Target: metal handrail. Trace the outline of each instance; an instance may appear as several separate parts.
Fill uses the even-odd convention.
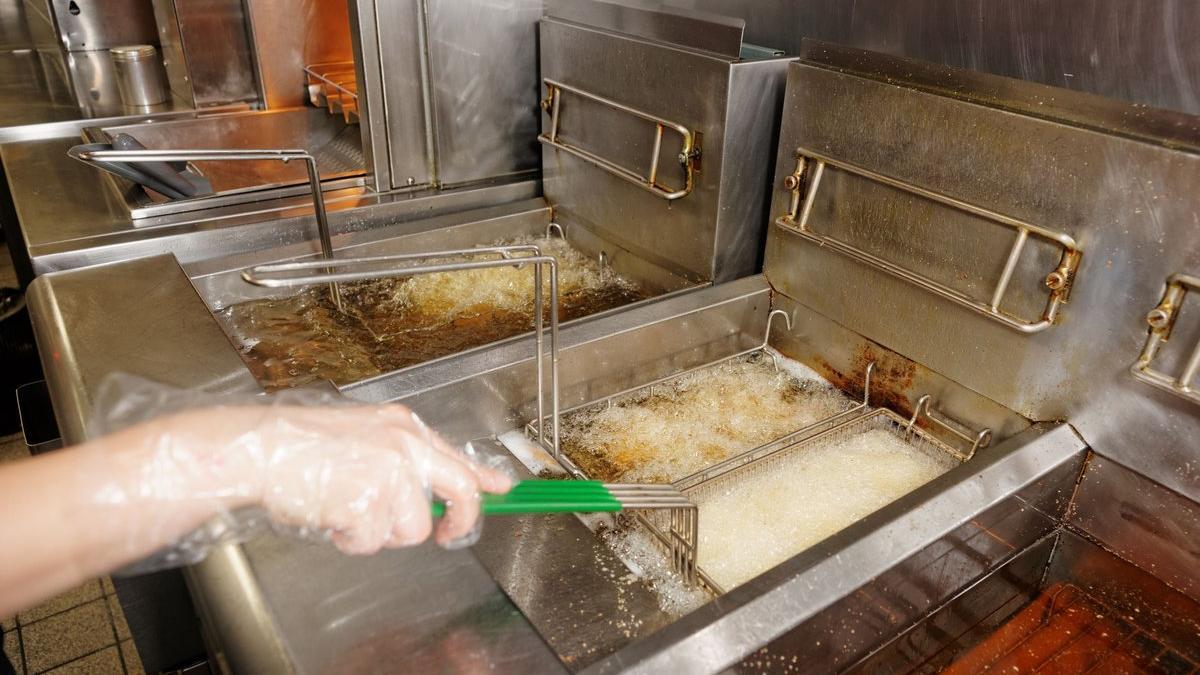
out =
[[[293,160],[303,161],[306,166],[318,231],[322,257],[326,260],[333,260],[333,250],[326,210],[320,183],[319,169],[315,158],[304,149],[174,149],[148,150],[91,150],[78,153],[77,158],[83,161],[132,163],[206,161],[279,161],[285,164]],[[330,282],[329,286],[333,301],[340,311],[343,307],[341,292],[336,282]]]
[[[539,142],[567,152],[588,162],[615,176],[646,190],[668,201],[673,201],[688,195],[693,189],[700,153],[698,133],[681,124],[631,107],[624,104],[548,78],[543,81],[547,89],[547,96],[540,104],[550,115],[549,130],[538,135]],[[559,124],[562,92],[567,92],[654,123],[656,129],[648,173],[643,176],[587,150],[566,143],[559,139]],[[676,189],[662,185],[658,180],[659,158],[664,131],[668,128],[682,136],[682,145],[679,160],[685,171],[685,186]]]
[[[551,446],[556,460],[561,458],[560,446],[558,354],[559,348],[558,272],[556,257],[542,254],[539,248],[533,245],[512,245],[339,259],[331,261],[302,261],[260,265],[243,270],[242,277],[247,283],[270,288],[294,287],[326,282],[352,282],[467,270],[532,265],[534,274],[534,297],[538,432],[538,443],[546,447],[543,421],[545,417],[544,390],[545,330],[542,307],[543,265],[549,268],[550,313],[549,330],[550,353],[549,358],[552,431]],[[397,263],[421,260],[445,260],[479,255],[500,255],[497,259],[457,261],[375,269],[334,271],[347,268],[375,267]],[[294,274],[316,270],[317,274]]]
[[[1131,373],[1136,379],[1181,397],[1194,403],[1200,403],[1200,391],[1193,384],[1200,373],[1200,341],[1195,345],[1184,366],[1183,372],[1176,378],[1151,368],[1152,363],[1162,346],[1169,338],[1188,290],[1200,290],[1200,276],[1178,273],[1169,277],[1159,304],[1146,315],[1146,321],[1150,330],[1139,358],[1131,368]]]
[[[895,179],[849,163],[833,159],[811,150],[802,148],[796,152],[797,166],[793,173],[785,177],[783,187],[793,193],[788,211],[776,220],[776,224],[817,244],[875,268],[1026,334],[1037,333],[1053,325],[1062,306],[1066,303],[1083,253],[1074,238],[1067,234],[1051,230],[918,186]],[[1014,229],[1017,234],[989,301],[983,302],[921,274],[905,268],[831,236],[813,231],[809,223],[816,196],[826,165],[942,204]],[[1005,313],[999,308],[1030,236],[1058,245],[1062,250],[1058,265],[1043,280],[1050,292],[1040,318],[1032,322]]]

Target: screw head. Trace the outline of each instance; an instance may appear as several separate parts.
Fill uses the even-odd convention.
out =
[[[1147,313],[1146,320],[1150,327],[1156,329],[1163,329],[1170,323],[1170,316],[1169,312],[1162,308],[1156,308]]]
[[[1048,274],[1044,282],[1047,288],[1057,291],[1065,288],[1067,279],[1066,274],[1060,271],[1055,271]]]
[[[786,190],[793,191],[798,189],[800,182],[799,177],[793,174],[784,177],[783,182],[783,186]]]

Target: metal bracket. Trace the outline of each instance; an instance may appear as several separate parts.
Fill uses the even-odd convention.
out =
[[[1146,315],[1146,321],[1150,329],[1149,334],[1138,360],[1131,368],[1131,373],[1136,379],[1174,394],[1195,403],[1200,403],[1200,392],[1193,385],[1200,371],[1200,342],[1194,347],[1180,376],[1173,377],[1151,368],[1152,363],[1161,347],[1169,338],[1179,313],[1180,308],[1189,290],[1200,290],[1200,277],[1179,273],[1169,277],[1160,303]]]
[[[935,413],[932,408],[932,396],[927,394],[919,399],[905,432],[910,433],[921,417],[923,412],[925,419],[969,444],[971,449],[963,456],[963,461],[970,460],[978,449],[986,448],[991,443],[992,433],[990,428],[985,428],[977,432],[967,429],[958,423]]]
[[[797,151],[795,171],[784,178],[783,188],[793,193],[788,211],[776,220],[776,224],[817,244],[892,275],[1025,334],[1040,332],[1053,325],[1063,304],[1067,302],[1083,252],[1071,236],[1044,228],[914,185],[844,162],[832,159],[803,148]],[[989,299],[973,298],[923,275],[876,256],[841,240],[813,231],[809,222],[815,199],[826,165],[895,188],[986,219],[1017,231],[1002,272]],[[1029,320],[1011,315],[999,309],[1026,244],[1031,236],[1055,244],[1062,250],[1058,265],[1048,273],[1043,282],[1049,292],[1045,307],[1039,319]]]
[[[548,94],[541,102],[542,109],[550,114],[549,129],[538,136],[539,142],[574,155],[615,176],[640,187],[670,202],[686,196],[693,190],[695,174],[699,171],[700,149],[699,144],[700,134],[681,124],[644,112],[615,101],[547,78],[544,82]],[[564,142],[559,137],[559,121],[563,93],[569,93],[645,120],[655,124],[656,130],[647,175],[639,174],[591,152]],[[685,172],[685,183],[682,187],[674,188],[662,184],[658,179],[659,159],[664,132],[669,129],[682,137],[682,149],[678,159]]]

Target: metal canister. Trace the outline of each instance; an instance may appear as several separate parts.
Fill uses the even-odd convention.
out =
[[[159,104],[167,100],[167,91],[162,65],[159,61],[157,49],[153,46],[144,44],[113,47],[110,52],[115,69],[119,93],[123,103],[127,106],[139,107]]]

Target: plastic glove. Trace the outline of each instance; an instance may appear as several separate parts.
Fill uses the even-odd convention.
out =
[[[112,505],[139,502],[161,505],[160,514],[131,532],[130,548],[138,550],[178,540],[172,561],[189,563],[199,559],[215,539],[203,529],[184,536],[200,515],[226,513],[249,506],[262,506],[274,523],[299,528],[301,535],[327,537],[341,550],[357,555],[423,542],[431,533],[430,501],[433,496],[448,503],[446,515],[439,523],[434,537],[443,547],[474,541],[481,491],[507,492],[511,479],[500,471],[480,465],[447,444],[403,405],[350,405],[329,393],[290,392],[273,398],[256,397],[214,407],[177,412],[120,432],[127,448],[99,474],[109,476],[97,490],[97,501]],[[120,424],[158,409],[166,411],[205,401],[204,397],[125,376],[115,386],[121,395],[106,407],[106,425]],[[244,538],[249,532],[234,532],[233,538]],[[225,531],[219,540],[231,538]]]

